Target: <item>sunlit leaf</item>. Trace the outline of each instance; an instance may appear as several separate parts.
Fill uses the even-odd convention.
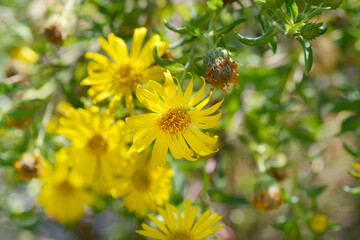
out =
[[[246,37],[243,36],[238,33],[236,33],[237,38],[243,43],[250,46],[258,46],[266,44],[270,42],[273,38],[277,34],[278,30],[276,27],[272,26],[265,32],[265,34],[259,37],[254,38]]]

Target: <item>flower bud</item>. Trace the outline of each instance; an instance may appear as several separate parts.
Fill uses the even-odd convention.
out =
[[[10,52],[10,55],[11,59],[15,59],[20,60],[27,64],[35,64],[39,59],[39,54],[30,48],[26,46],[21,46],[23,47],[17,47],[13,48]]]
[[[267,212],[279,208],[282,203],[282,195],[278,187],[274,178],[268,175],[264,175],[260,177],[260,178],[257,182],[255,188],[255,195],[252,201],[253,206],[257,209],[266,213]]]
[[[320,234],[326,231],[328,227],[329,223],[328,221],[328,217],[324,214],[316,213],[312,218],[310,222],[310,226],[311,230],[312,230],[317,233]]]
[[[20,160],[14,162],[14,166],[18,171],[21,179],[26,180],[30,180],[33,178],[39,178],[41,174],[41,168],[39,159],[40,157],[39,155],[31,154],[24,154]]]
[[[304,0],[305,2],[311,5],[316,6],[320,5],[324,0]]]
[[[330,7],[331,9],[335,9],[339,7],[343,2],[343,0],[325,0],[324,5],[326,7]]]
[[[206,75],[205,80],[209,81],[213,88],[210,90],[213,90],[215,86],[218,86],[223,92],[227,93],[230,89],[230,83],[235,84],[236,88],[239,88],[238,81],[237,83],[236,77],[239,75],[237,71],[237,66],[238,66],[236,62],[232,60],[230,52],[224,49],[220,48],[216,48],[209,51],[205,56],[203,62],[206,69]]]
[[[47,40],[56,46],[62,46],[64,42],[67,38],[67,34],[66,25],[64,21],[61,17],[54,16],[47,22],[44,29],[43,34]]]
[[[327,28],[328,27],[322,27],[322,23],[306,23],[302,28],[300,32],[302,37],[305,39],[310,40],[312,40],[324,33],[326,32]]]
[[[266,5],[270,8],[274,10],[280,8],[284,2],[286,0],[266,0]]]

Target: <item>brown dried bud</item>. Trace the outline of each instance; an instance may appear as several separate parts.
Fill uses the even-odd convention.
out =
[[[212,91],[216,85],[224,92],[227,93],[230,89],[230,83],[235,84],[236,88],[240,88],[236,79],[239,75],[237,69],[238,64],[232,60],[230,52],[224,49],[220,48],[216,48],[209,51],[204,58],[203,62],[206,69],[206,75],[205,80],[211,83],[212,87]]]
[[[67,38],[67,33],[61,22],[56,22],[54,21],[46,26],[43,33],[47,40],[57,46],[62,46],[64,42]]]
[[[274,178],[268,175],[264,175],[260,177],[260,178],[257,182],[255,188],[255,195],[252,201],[253,206],[257,209],[266,213],[267,212],[279,208],[283,201],[282,194],[279,189]]]
[[[31,154],[24,154],[20,160],[14,162],[14,166],[18,171],[21,179],[26,180],[30,180],[33,178],[39,178],[41,174],[41,168],[39,159],[40,157],[39,155]]]

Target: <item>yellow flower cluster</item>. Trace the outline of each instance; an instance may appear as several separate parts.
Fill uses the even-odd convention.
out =
[[[65,103],[60,103],[56,112],[57,117],[51,120],[46,129],[51,133],[63,135],[69,142],[56,153],[54,165],[44,164],[42,177],[43,184],[38,201],[43,206],[45,213],[61,222],[71,222],[80,219],[94,203],[96,197],[110,195],[115,198],[122,198],[122,203],[129,211],[144,216],[150,211],[159,211],[167,226],[158,221],[154,215],[147,215],[162,231],[155,230],[144,224],[140,234],[157,239],[185,239],[190,240],[203,239],[213,234],[221,228],[223,224],[215,225],[222,217],[217,214],[210,216],[210,209],[195,222],[197,207],[192,207],[190,200],[186,200],[184,218],[173,205],[169,204],[172,178],[175,171],[166,165],[168,151],[176,159],[185,159],[193,161],[218,151],[217,137],[201,130],[216,127],[221,114],[219,110],[222,100],[207,108],[211,94],[205,98],[205,79],[200,90],[193,94],[193,78],[189,83],[184,93],[179,83],[170,73],[155,63],[152,53],[154,46],[160,55],[164,54],[170,44],[161,40],[159,35],[153,35],[146,44],[142,47],[147,31],[146,27],[135,29],[130,54],[124,41],[111,33],[107,39],[100,38],[99,43],[111,59],[98,53],[87,53],[86,57],[92,60],[88,66],[88,75],[80,84],[90,86],[88,93],[94,104],[109,99],[108,109],[94,105],[77,108]],[[120,103],[123,96],[130,116],[123,121],[115,117],[115,109]],[[135,114],[135,107],[133,99],[133,91],[137,98],[151,113]],[[166,212],[160,207],[166,205]],[[163,84],[158,82],[164,80]],[[153,147],[149,146],[154,142]]]

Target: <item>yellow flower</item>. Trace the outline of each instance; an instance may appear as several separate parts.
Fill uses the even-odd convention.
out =
[[[47,170],[43,179],[43,184],[38,201],[44,208],[46,215],[55,217],[58,221],[63,223],[76,221],[82,217],[85,213],[85,205],[92,205],[94,201],[94,196],[85,190],[83,189],[84,185],[81,177],[74,172],[70,172],[68,167],[59,163],[55,169],[47,165]]]
[[[113,184],[114,188],[110,191],[113,197],[126,196],[123,200],[123,205],[128,208],[129,211],[138,213],[145,216],[147,210],[156,210],[157,207],[162,205],[169,200],[171,189],[171,182],[174,171],[168,167],[164,167],[150,168],[150,159],[145,154],[135,154],[130,160],[121,162],[123,163]]]
[[[164,165],[166,162],[168,148],[175,159],[185,158],[192,161],[197,160],[199,156],[205,156],[217,151],[215,145],[217,141],[217,136],[212,137],[200,131],[199,129],[209,129],[218,125],[218,120],[221,116],[221,110],[214,115],[210,115],[218,110],[223,100],[208,108],[203,110],[204,106],[209,102],[211,94],[201,102],[205,89],[205,82],[200,90],[192,97],[193,84],[193,80],[191,80],[184,94],[179,85],[177,89],[173,79],[169,71],[165,73],[165,82],[163,86],[156,82],[151,80],[147,84],[147,89],[140,86],[137,87],[136,94],[137,98],[149,109],[156,113],[149,113],[132,116],[126,119],[128,129],[136,131],[134,138],[132,147],[129,149],[129,153],[142,151],[152,142],[156,139],[151,159],[153,166]]]
[[[28,64],[32,64],[36,63],[39,59],[39,54],[30,48],[26,46],[21,46],[23,47],[16,47],[11,50],[10,55],[12,59],[14,59],[21,60]]]
[[[122,129],[124,125],[123,121],[114,122],[114,117],[108,113],[100,113],[99,108],[95,107],[87,107],[83,109],[68,108],[64,117],[59,119],[59,127],[57,132],[64,135],[73,143],[69,149],[69,154],[73,162],[73,170],[86,180],[86,184],[90,184],[98,190],[102,192],[106,191],[105,186],[111,180],[113,169],[118,167],[119,163],[127,156],[127,144],[130,140],[125,137],[122,133]]]
[[[213,226],[223,218],[217,213],[211,215],[211,211],[209,209],[194,223],[198,209],[194,205],[192,208],[191,204],[192,204],[190,199],[188,199],[185,204],[185,208],[183,216],[180,213],[174,206],[168,203],[166,205],[166,211],[162,209],[159,209],[159,212],[165,223],[160,222],[154,215],[150,214],[147,216],[159,227],[160,231],[155,229],[144,223],[142,225],[143,230],[137,230],[136,232],[144,236],[149,237],[154,239],[169,240],[201,240],[217,232],[224,224],[220,224]]]
[[[316,213],[312,218],[310,224],[311,229],[315,232],[320,234],[321,233],[325,232],[327,230],[328,226],[329,223],[328,218],[325,214]]]
[[[139,83],[145,83],[150,79],[162,80],[162,76],[163,68],[155,64],[152,52],[155,45],[160,55],[164,54],[170,44],[161,40],[160,35],[154,34],[141,50],[147,31],[145,27],[135,29],[131,48],[130,57],[126,45],[123,39],[117,37],[112,33],[108,35],[108,42],[103,38],[98,38],[102,47],[107,53],[112,60],[98,53],[94,53],[88,52],[85,57],[94,61],[89,63],[88,68],[88,72],[89,76],[82,80],[81,85],[92,85],[88,92],[94,103],[102,101],[113,96],[110,105],[110,109],[114,108],[124,95],[125,97],[125,104],[130,113],[134,115],[133,90]]]
[[[355,177],[360,178],[360,163],[354,162],[352,163],[353,167],[358,171],[356,172],[351,172],[351,175]]]

